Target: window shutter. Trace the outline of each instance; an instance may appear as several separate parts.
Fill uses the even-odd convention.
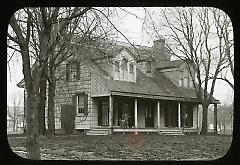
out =
[[[88,94],[84,94],[84,115],[87,116],[88,114]]]
[[[68,62],[66,65],[66,81],[69,81],[70,70],[70,66]]]
[[[76,75],[76,79],[79,80],[80,80],[80,62],[76,62],[77,71]]]
[[[72,100],[73,110],[74,108],[73,113],[76,114],[77,108],[77,96],[78,95],[74,94],[72,96]]]

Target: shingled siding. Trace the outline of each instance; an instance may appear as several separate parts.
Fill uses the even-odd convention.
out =
[[[64,74],[62,80],[58,81],[56,88],[55,103],[55,107],[56,125],[56,129],[60,129],[61,127],[61,105],[64,104],[72,104],[72,96],[78,93],[84,93],[88,94],[88,116],[86,117],[81,117],[77,115],[76,114],[75,121],[75,129],[89,129],[90,127],[90,121],[92,113],[92,100],[90,94],[91,80],[91,76],[89,66],[87,62],[83,63],[81,63],[80,68],[80,78],[79,80],[66,82],[66,78],[65,80],[66,75]],[[67,64],[63,64],[58,72],[61,72],[58,74],[66,73],[65,69]]]
[[[110,92],[107,88],[107,81],[104,75],[102,74],[98,71],[94,69],[93,73],[92,71],[91,80],[91,94],[94,95],[105,95],[110,93]]]
[[[60,66],[57,75],[61,76],[61,80],[57,83],[56,89],[55,102],[55,128],[57,129],[61,129],[61,105],[64,104],[72,104],[72,96],[78,93],[84,93],[88,94],[88,115],[87,117],[83,117],[78,115],[76,115],[75,120],[75,129],[89,129],[98,125],[98,111],[97,102],[93,97],[92,99],[92,95],[105,95],[110,93],[106,85],[106,80],[109,76],[103,73],[103,72],[99,66],[98,66],[93,63],[89,61],[85,61],[84,63],[81,63],[80,68],[80,79],[76,81],[72,81],[66,82],[66,63]],[[47,113],[46,115],[46,126],[47,124]]]

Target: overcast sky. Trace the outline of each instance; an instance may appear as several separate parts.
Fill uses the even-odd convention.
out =
[[[115,24],[116,26],[130,41],[140,45],[152,46],[153,42],[154,39],[150,36],[145,33],[144,32],[142,28],[142,21],[131,15],[127,15],[129,16],[122,17],[118,20],[122,23],[117,23]],[[16,84],[21,81],[23,77],[22,70],[21,57],[20,55],[15,57],[7,69],[7,104],[9,105],[13,105],[13,102],[14,98],[21,101],[23,106],[23,89],[17,87]],[[216,84],[214,95],[215,98],[219,99],[221,103],[225,104],[227,103],[228,104],[232,102],[233,96],[233,90],[224,82],[220,80],[218,80]],[[143,10],[136,9],[134,11],[138,16],[143,18],[144,14]],[[120,36],[120,40],[124,41],[124,37]],[[10,67],[11,74],[10,75],[9,68]]]

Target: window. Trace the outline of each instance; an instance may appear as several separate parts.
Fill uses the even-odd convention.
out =
[[[190,77],[189,80],[189,87],[192,88],[194,87],[193,82],[193,81]]]
[[[69,62],[66,66],[66,81],[75,81],[80,79],[80,62],[75,61],[73,62]]]
[[[77,76],[77,66],[74,62],[70,67],[70,76],[71,74],[70,79],[72,80],[76,80]]]
[[[119,72],[120,70],[119,66],[119,62],[117,61],[115,61],[115,71]]]
[[[184,87],[188,87],[189,83],[188,85],[189,81],[189,77],[184,77],[183,81],[184,79],[183,84]]]
[[[151,65],[151,61],[147,61],[146,66],[146,73],[151,73],[151,68],[152,70]]]
[[[129,66],[129,71],[130,73],[134,73],[134,66],[131,62]]]
[[[84,94],[78,94],[77,97],[77,114],[84,115]]]
[[[127,59],[125,57],[122,61],[122,68],[123,70],[127,70]]]
[[[183,85],[183,79],[181,77],[179,80],[179,86],[182,87]]]

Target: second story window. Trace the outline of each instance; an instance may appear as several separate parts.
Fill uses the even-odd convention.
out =
[[[134,73],[134,66],[131,62],[129,66],[129,71],[130,73]]]
[[[152,66],[151,65],[151,61],[147,61],[146,64],[146,73],[151,73]]]
[[[80,63],[75,61],[73,62],[69,62],[66,66],[66,81],[75,81],[80,79]]]
[[[77,78],[77,65],[75,63],[71,65],[70,68],[70,79],[72,80],[76,80]]]

